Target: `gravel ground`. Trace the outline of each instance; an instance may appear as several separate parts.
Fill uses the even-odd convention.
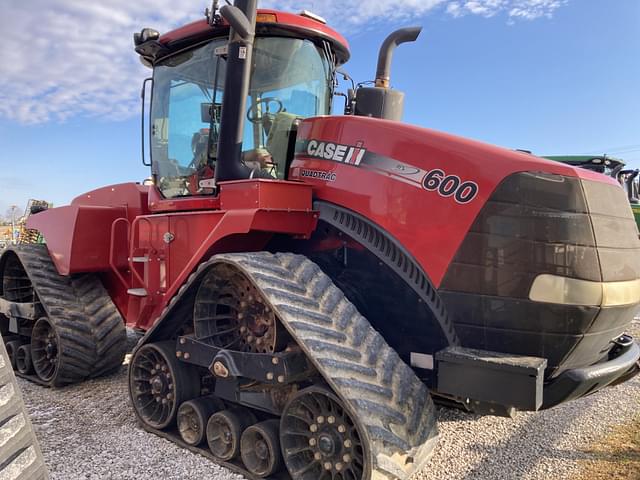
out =
[[[592,458],[583,449],[604,436],[613,426],[627,422],[640,411],[640,377],[625,384],[551,410],[538,413],[520,413],[513,419],[475,416],[444,408],[439,409],[440,442],[432,462],[417,478],[421,480],[433,479],[468,480],[569,478],[579,472],[580,460]],[[128,400],[125,366],[119,373],[109,377],[58,390],[45,389],[24,381],[20,382],[52,479],[68,480],[81,479],[163,479],[205,478],[229,480],[243,479],[201,457],[181,449],[170,442],[145,432],[138,427]],[[640,322],[635,322],[633,333],[640,338]]]

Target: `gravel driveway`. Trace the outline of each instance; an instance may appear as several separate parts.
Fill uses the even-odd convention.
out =
[[[209,460],[179,448],[138,428],[128,401],[125,366],[117,375],[58,390],[45,389],[24,381],[20,382],[52,479],[66,480],[83,479],[141,479],[166,480],[191,478],[224,479],[243,478],[213,464]],[[612,426],[630,421],[640,410],[640,376],[628,383],[548,411],[537,413],[519,413],[514,420],[494,417],[480,417],[445,408],[439,409],[440,443],[432,462],[417,478],[422,480],[433,479],[532,479],[567,478],[578,471],[579,460],[591,457],[580,451],[607,433]],[[633,333],[640,338],[640,323],[636,322]]]

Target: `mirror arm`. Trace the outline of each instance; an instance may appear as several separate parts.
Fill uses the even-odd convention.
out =
[[[146,96],[146,91],[147,85],[150,81],[153,86],[153,78],[149,77],[144,80],[143,83],[141,93],[141,99],[142,103],[141,108],[141,144],[142,162],[144,166],[151,166],[151,162],[146,163],[145,144],[147,138],[145,134],[145,118],[146,110],[145,106]]]
[[[230,25],[233,29],[235,33],[239,35],[244,41],[250,41],[255,35],[255,30],[246,16],[239,8],[233,5],[225,5],[220,10],[221,15]]]

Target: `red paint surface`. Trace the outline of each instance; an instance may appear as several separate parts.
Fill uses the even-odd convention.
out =
[[[397,179],[398,175],[332,161],[316,159],[301,155],[294,160],[291,171],[293,177],[303,168],[336,173],[335,181],[300,178],[308,183],[267,180],[246,180],[222,183],[220,196],[163,200],[155,188],[131,184],[109,186],[78,196],[70,206],[52,209],[30,217],[27,227],[39,229],[45,237],[51,255],[60,273],[64,275],[85,272],[98,272],[128,325],[148,330],[175,293],[202,261],[217,253],[262,250],[276,232],[307,239],[316,227],[317,219],[312,209],[312,197],[340,205],[362,215],[387,230],[414,256],[437,286],[480,209],[500,182],[513,173],[526,171],[551,173],[613,183],[613,179],[585,170],[442,133],[394,122],[358,117],[321,117],[304,121],[299,130],[299,140],[311,139],[348,145],[360,145],[368,151],[427,171],[437,168],[479,185],[478,195],[465,205]],[[148,296],[140,297],[127,294],[128,289],[144,289]],[[133,258],[145,258],[146,262],[134,262]],[[174,237],[167,242],[167,233]]]
[[[479,193],[469,204],[461,204],[432,192],[397,180],[394,176],[342,163],[298,155],[292,164],[292,179],[297,178],[314,185],[314,196],[357,212],[385,229],[401,243],[419,262],[437,288],[454,255],[480,210],[499,183],[508,176],[517,172],[543,172],[588,179],[616,184],[614,180],[599,174],[543,159],[529,154],[509,150],[435,131],[396,122],[360,117],[322,117],[305,120],[299,129],[298,140],[316,140],[354,146],[361,142],[368,151],[426,170],[440,169],[447,173],[479,184]],[[336,173],[336,180],[332,182],[298,176],[302,168]]]
[[[340,44],[347,53],[349,49],[349,43],[342,35],[325,24],[319,22],[312,19],[291,13],[273,10],[263,9],[259,9],[257,14],[275,14],[277,18],[277,25],[300,30],[312,35],[317,34],[333,39],[336,43]],[[209,32],[213,33],[214,29],[203,19],[191,23],[175,30],[163,34],[160,38],[161,43],[166,44],[191,37],[205,35]]]
[[[143,187],[133,184],[109,186],[77,197],[70,206],[55,208],[30,217],[29,228],[37,228],[44,236],[50,253],[59,272],[63,275],[86,272],[99,272],[105,286],[129,326],[147,330],[159,316],[164,307],[199,264],[216,253],[262,250],[275,232],[307,239],[316,227],[317,217],[312,210],[312,189],[310,185],[290,182],[263,180],[245,180],[221,184],[220,198],[199,199],[177,200],[163,204],[164,213],[152,213],[145,203],[154,204],[159,197],[154,187]],[[224,207],[206,210],[178,211],[178,208],[202,206],[202,202]],[[129,289],[144,289],[148,294],[144,297],[127,294]],[[134,261],[144,257],[144,262]]]

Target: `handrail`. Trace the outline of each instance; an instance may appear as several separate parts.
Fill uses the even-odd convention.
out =
[[[135,245],[134,246],[136,228],[139,222],[144,221],[148,222],[151,227],[153,226],[147,218],[143,217],[137,217],[131,226],[131,231],[133,232],[129,237],[129,253],[133,253]],[[139,281],[140,285],[146,287],[145,280],[141,277],[136,268],[132,256],[128,256],[128,260],[129,266],[133,276]]]
[[[119,217],[112,223],[111,230],[110,238],[109,259],[109,264],[112,270],[123,285],[127,289],[131,286],[120,272],[115,262],[115,237],[116,225],[121,222],[126,223],[127,229],[127,244],[130,236],[130,229],[131,225],[128,219],[123,217]]]

